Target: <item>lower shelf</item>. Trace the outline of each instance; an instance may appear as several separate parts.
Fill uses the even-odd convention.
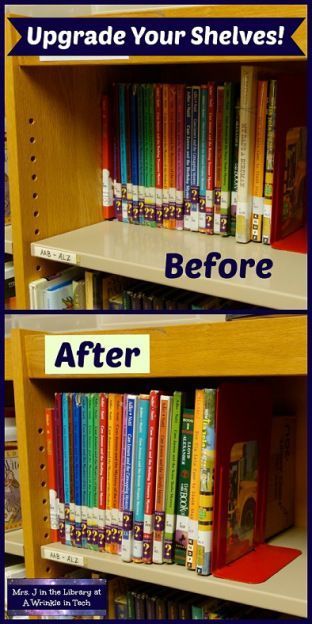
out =
[[[240,583],[221,579],[212,576],[206,577],[201,577],[183,567],[175,565],[149,565],[123,562],[118,555],[111,555],[85,549],[78,549],[58,543],[49,544],[41,547],[41,553],[43,558],[83,567],[97,571],[157,584],[218,598],[278,611],[294,616],[307,617],[306,542],[306,530],[293,528],[272,540],[272,544],[297,548],[303,551],[301,555],[277,574],[264,583],[256,585]]]
[[[11,531],[5,533],[5,553],[10,554],[17,555],[23,557],[24,555],[24,548],[23,529],[18,529]]]

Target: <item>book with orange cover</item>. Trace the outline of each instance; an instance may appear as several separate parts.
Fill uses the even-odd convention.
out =
[[[118,553],[118,521],[119,499],[120,469],[121,443],[122,419],[122,405],[123,395],[119,394],[109,394],[108,399],[108,428],[107,451],[107,480],[106,503],[106,519],[105,542],[105,552]]]
[[[162,227],[163,217],[163,113],[162,90],[162,84],[156,84],[155,89],[155,172],[156,194],[156,207],[155,220],[158,227]]]
[[[200,470],[201,456],[202,434],[202,427],[204,411],[204,390],[196,390],[195,400],[194,421],[191,474],[190,494],[189,507],[188,536],[188,540],[186,554],[186,567],[192,570],[196,570],[197,552],[198,526],[199,501],[200,491]]]
[[[171,415],[172,396],[160,396],[160,410],[157,455],[156,484],[155,503],[154,522],[153,545],[153,563],[158,563],[160,564],[164,562],[164,544],[165,522],[165,502],[166,484],[168,464],[168,455]]]
[[[252,240],[256,242],[261,242],[262,236],[263,205],[264,203],[264,179],[265,157],[266,130],[267,114],[267,104],[268,84],[268,80],[259,80],[257,87],[257,106],[256,125],[255,148],[254,174],[253,181],[253,194],[252,217]]]

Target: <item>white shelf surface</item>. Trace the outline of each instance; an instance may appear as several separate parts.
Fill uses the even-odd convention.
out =
[[[12,225],[5,225],[5,253],[9,254],[13,254],[12,235]]]
[[[208,294],[275,309],[292,309],[301,310],[307,308],[306,258],[304,254],[280,251],[261,244],[251,243],[245,245],[236,243],[233,237],[208,236],[186,231],[180,232],[142,226],[131,225],[114,221],[107,221],[48,238],[31,244],[31,255],[39,257],[42,250],[49,251],[57,250],[71,255],[71,264],[77,264],[84,268],[113,273],[201,293]],[[266,280],[257,277],[255,270],[250,270],[245,279],[236,276],[230,279],[220,279],[216,266],[212,270],[212,277],[208,279],[204,277],[190,279],[184,275],[177,279],[169,279],[165,277],[165,265],[166,253],[180,253],[184,258],[184,265],[190,259],[196,257],[204,261],[208,253],[213,251],[221,253],[221,259],[230,258],[234,259],[239,263],[241,259],[253,258],[257,262],[264,258],[269,258],[273,261],[272,276]]]
[[[264,583],[258,584],[246,584],[222,579],[211,576],[207,577],[201,577],[181,566],[165,564],[161,565],[153,564],[149,565],[123,562],[118,555],[111,555],[85,549],[78,549],[58,543],[45,545],[41,547],[42,558],[58,561],[66,562],[100,572],[113,574],[141,581],[153,583],[200,594],[282,612],[293,616],[306,617],[307,613],[306,530],[293,528],[274,539],[271,543],[300,549],[303,553],[287,566]],[[75,556],[79,559],[75,563]],[[69,560],[65,560],[69,554]]]
[[[5,533],[5,553],[9,554],[16,555],[23,557],[24,555],[24,548],[23,529],[15,529],[17,530],[10,531]]]

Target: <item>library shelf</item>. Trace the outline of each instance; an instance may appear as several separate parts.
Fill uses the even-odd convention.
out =
[[[104,221],[99,223],[31,243],[32,256],[54,260],[62,257],[69,258],[69,262],[87,269],[110,272],[120,275],[193,291],[275,309],[290,309],[303,310],[307,307],[306,263],[306,254],[285,252],[255,243],[238,244],[233,237],[208,236],[186,231],[179,232],[155,228],[131,225],[114,221]],[[253,258],[257,262],[266,257],[273,261],[272,274],[270,278],[262,279],[257,276],[254,268],[250,269],[245,279],[240,278],[239,274],[230,279],[220,278],[216,267],[212,267],[211,278],[204,278],[204,267],[199,278],[191,279],[183,275],[177,279],[170,279],[165,276],[166,253],[178,253],[182,255],[185,263],[195,257],[204,261],[209,252],[217,252],[221,254],[221,259],[232,258],[239,264],[241,259]]]
[[[5,553],[19,556],[24,557],[24,546],[23,529],[18,529],[11,531],[5,533]]]
[[[9,254],[13,254],[12,234],[12,225],[8,224],[6,225],[5,226],[5,233],[4,237],[5,249],[5,253]]]
[[[141,581],[163,585],[169,587],[218,598],[283,612],[295,616],[305,617],[307,612],[306,564],[306,533],[304,529],[292,528],[274,539],[269,543],[299,549],[303,553],[291,563],[265,582],[260,584],[247,584],[221,579],[213,576],[203,577],[181,566],[165,564],[161,565],[153,564],[149,565],[123,562],[119,556],[83,549],[75,548],[58,543],[47,544],[41,547],[41,554],[44,559],[69,563],[80,559],[76,565],[100,572],[113,574]]]

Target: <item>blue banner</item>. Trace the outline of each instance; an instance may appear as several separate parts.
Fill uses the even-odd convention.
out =
[[[303,18],[178,18],[148,18],[29,18],[24,18],[10,18],[11,22],[21,36],[18,42],[11,51],[9,55],[36,56],[52,55],[57,56],[92,56],[96,55],[109,56],[211,56],[304,56],[303,52],[291,37],[303,21]]]
[[[92,616],[94,615],[105,616],[107,607],[106,604],[106,579],[74,579],[65,578],[61,579],[8,579],[7,592],[7,607],[9,616],[13,616],[20,615],[24,616],[55,615],[59,616],[82,615]]]

